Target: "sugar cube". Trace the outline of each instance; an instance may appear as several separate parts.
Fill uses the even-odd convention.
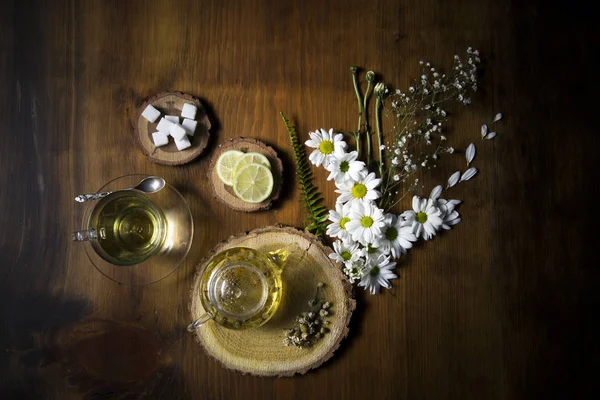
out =
[[[196,115],[197,109],[195,105],[187,103],[185,103],[182,108],[181,117],[186,118],[194,120]]]
[[[152,105],[148,105],[144,110],[141,115],[150,122],[152,123],[156,121],[156,120],[160,115],[160,111],[159,111],[154,107]]]
[[[169,130],[169,134],[174,137],[175,140],[182,140],[186,135],[186,130],[181,126],[177,124],[172,124]]]
[[[166,134],[169,134],[171,126],[175,125],[177,125],[170,121],[165,118],[161,118],[157,126],[157,130]]]
[[[164,117],[166,118],[166,119],[176,124],[179,124],[179,117],[174,115],[168,115]]]
[[[159,147],[168,144],[169,140],[167,134],[157,131],[157,132],[152,133],[153,141],[156,147]]]
[[[177,147],[179,151],[181,151],[191,146],[191,143],[186,135],[184,133],[184,137],[180,140],[175,140],[176,147]]]
[[[194,135],[197,125],[197,121],[191,119],[185,118],[184,119],[181,125],[186,131],[187,135],[192,136]]]

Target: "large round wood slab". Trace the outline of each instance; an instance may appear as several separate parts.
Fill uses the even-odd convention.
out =
[[[348,332],[348,325],[356,303],[351,294],[351,285],[340,269],[327,255],[332,251],[323,245],[314,235],[290,227],[278,226],[269,226],[232,237],[216,246],[208,256],[197,266],[195,278],[191,289],[190,310],[192,321],[204,314],[199,292],[202,272],[210,257],[229,248],[242,246],[253,248],[263,251],[272,251],[295,242],[299,248],[290,256],[282,274],[283,286],[283,296],[277,312],[269,322],[258,328],[243,330],[232,330],[223,327],[210,320],[195,331],[195,337],[209,355],[220,361],[226,368],[260,376],[291,376],[295,374],[304,374],[309,370],[317,367],[330,358]],[[292,327],[295,316],[309,310],[308,301],[314,297],[316,288],[319,282],[323,282],[322,297],[332,303],[331,330],[314,347],[303,349],[284,345],[285,329]]]
[[[211,124],[206,112],[199,99],[190,95],[179,92],[165,92],[150,98],[138,107],[133,123],[133,134],[136,142],[142,151],[148,158],[151,162],[168,165],[179,165],[187,163],[195,159],[203,152],[207,145],[209,140]],[[170,136],[168,144],[157,148],[153,143],[152,134],[158,130],[156,128],[161,118],[167,115],[181,115],[182,108],[185,103],[189,103],[195,105],[198,109],[196,116],[197,126],[194,136],[188,136],[192,146],[180,152]],[[141,115],[144,110],[150,104],[161,112],[161,116],[153,124],[147,120]]]
[[[236,211],[247,212],[251,212],[269,209],[274,201],[279,197],[281,190],[283,179],[283,168],[282,163],[274,149],[259,140],[251,138],[238,137],[230,140],[220,146],[215,150],[211,159],[209,170],[207,174],[211,185],[214,197],[221,202]],[[224,184],[219,178],[215,167],[218,159],[222,153],[229,150],[238,150],[245,153],[252,152],[257,152],[266,156],[270,162],[274,180],[273,192],[269,198],[263,202],[259,203],[248,203],[241,200],[235,195],[232,187]]]

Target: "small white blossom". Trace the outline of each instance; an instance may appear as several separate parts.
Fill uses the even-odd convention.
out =
[[[381,230],[385,224],[383,211],[370,202],[357,201],[351,206],[349,214],[350,220],[346,225],[347,230],[351,234],[352,239],[364,245],[368,243],[374,243],[381,235]]]
[[[408,210],[401,214],[404,219],[410,224],[414,234],[418,237],[421,237],[426,240],[431,239],[442,225],[441,211],[436,206],[433,200],[425,198],[422,199],[415,195],[412,202],[413,210]]]
[[[436,206],[440,209],[441,213],[442,221],[442,228],[446,230],[450,230],[452,226],[458,224],[461,220],[458,213],[455,209],[456,206],[462,202],[458,200],[453,200],[437,199],[436,202]]]
[[[328,225],[326,232],[328,236],[332,237],[336,237],[343,240],[347,240],[351,239],[351,236],[347,229],[346,224],[351,221],[349,217],[350,205],[348,204],[343,204],[338,202],[335,206],[336,210],[329,210],[329,215],[328,219],[332,222]]]
[[[358,243],[353,242],[349,241],[342,241],[338,240],[333,243],[334,253],[329,254],[329,258],[330,258],[339,263],[347,264],[346,263],[352,264],[362,257],[363,253],[359,247]]]
[[[364,266],[364,260],[360,258],[353,262],[344,264],[343,272],[346,274],[349,279],[350,283],[353,283],[360,280],[364,274],[362,273]]]
[[[344,154],[339,157],[335,157],[331,158],[329,164],[326,169],[331,172],[327,179],[328,181],[333,179],[337,182],[344,182],[350,180],[359,180],[365,177],[368,171],[365,166],[365,163],[361,161],[357,161],[358,155],[357,151],[353,151],[348,153]]]
[[[397,275],[392,272],[393,269],[397,263],[390,261],[390,257],[380,256],[376,259],[368,256],[363,271],[363,275],[361,280],[359,286],[365,287],[365,290],[369,290],[372,295],[378,293],[380,287],[382,286],[388,289],[392,287],[388,280],[397,278]]]
[[[326,168],[333,157],[340,156],[344,153],[347,146],[346,142],[343,141],[343,134],[334,134],[332,128],[328,132],[321,128],[318,132],[309,132],[310,139],[304,143],[309,147],[317,149],[310,154],[309,159],[316,167],[322,165]]]
[[[385,225],[380,242],[379,241],[381,247],[389,250],[394,258],[398,258],[407,253],[408,249],[412,248],[412,242],[416,242],[417,238],[413,232],[411,227],[402,217],[391,214],[386,214]]]
[[[341,203],[351,202],[349,203],[357,202],[361,202],[365,200],[377,200],[382,194],[376,189],[380,184],[382,179],[376,178],[376,174],[372,172],[365,177],[357,180],[356,181],[350,180],[342,182],[335,182],[338,188],[335,192],[340,194],[337,201]]]

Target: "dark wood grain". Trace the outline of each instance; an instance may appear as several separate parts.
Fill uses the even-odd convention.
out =
[[[599,33],[594,14],[574,3],[551,4],[540,1],[356,1],[51,1],[5,1],[0,17],[0,207],[2,211],[0,243],[0,398],[107,398],[208,399],[257,398],[311,399],[315,398],[456,399],[590,398],[598,395],[598,296],[597,213],[592,193],[599,181],[596,153],[599,145],[595,103]],[[303,376],[281,379],[246,376],[225,369],[208,357],[187,332],[187,295],[195,264],[218,242],[238,232],[276,223],[301,226],[303,217],[292,175],[286,175],[286,190],[271,211],[241,215],[214,200],[205,179],[212,146],[238,136],[256,137],[277,149],[284,162],[284,170],[291,171],[291,148],[278,111],[294,118],[303,137],[316,128],[350,129],[357,120],[348,66],[357,65],[380,72],[385,81],[404,89],[418,73],[418,59],[425,58],[447,67],[453,55],[469,46],[480,48],[485,62],[482,89],[471,108],[456,110],[451,129],[452,143],[461,149],[478,138],[479,126],[501,110],[505,115],[496,140],[478,145],[477,165],[481,172],[471,184],[461,185],[453,194],[465,201],[460,210],[464,221],[451,231],[415,248],[405,260],[392,290],[374,297],[357,290],[358,307],[351,325],[351,335],[327,364]],[[141,288],[122,287],[106,279],[90,265],[81,247],[69,241],[71,231],[78,228],[83,209],[72,201],[76,194],[93,191],[114,177],[133,172],[159,174],[179,188],[190,203],[198,231],[186,263],[164,281]],[[210,110],[216,134],[204,157],[186,166],[172,167],[150,164],[134,145],[129,124],[137,105],[150,95],[176,89],[199,97]],[[460,156],[424,177],[429,182],[441,181],[464,162]],[[323,170],[317,170],[316,179],[331,206],[336,198]]]

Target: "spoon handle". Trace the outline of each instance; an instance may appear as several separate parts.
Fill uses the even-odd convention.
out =
[[[79,202],[80,203],[86,202],[90,200],[97,200],[107,196],[108,195],[113,192],[108,191],[110,192],[105,192],[90,194],[82,194],[75,197],[75,201]]]

